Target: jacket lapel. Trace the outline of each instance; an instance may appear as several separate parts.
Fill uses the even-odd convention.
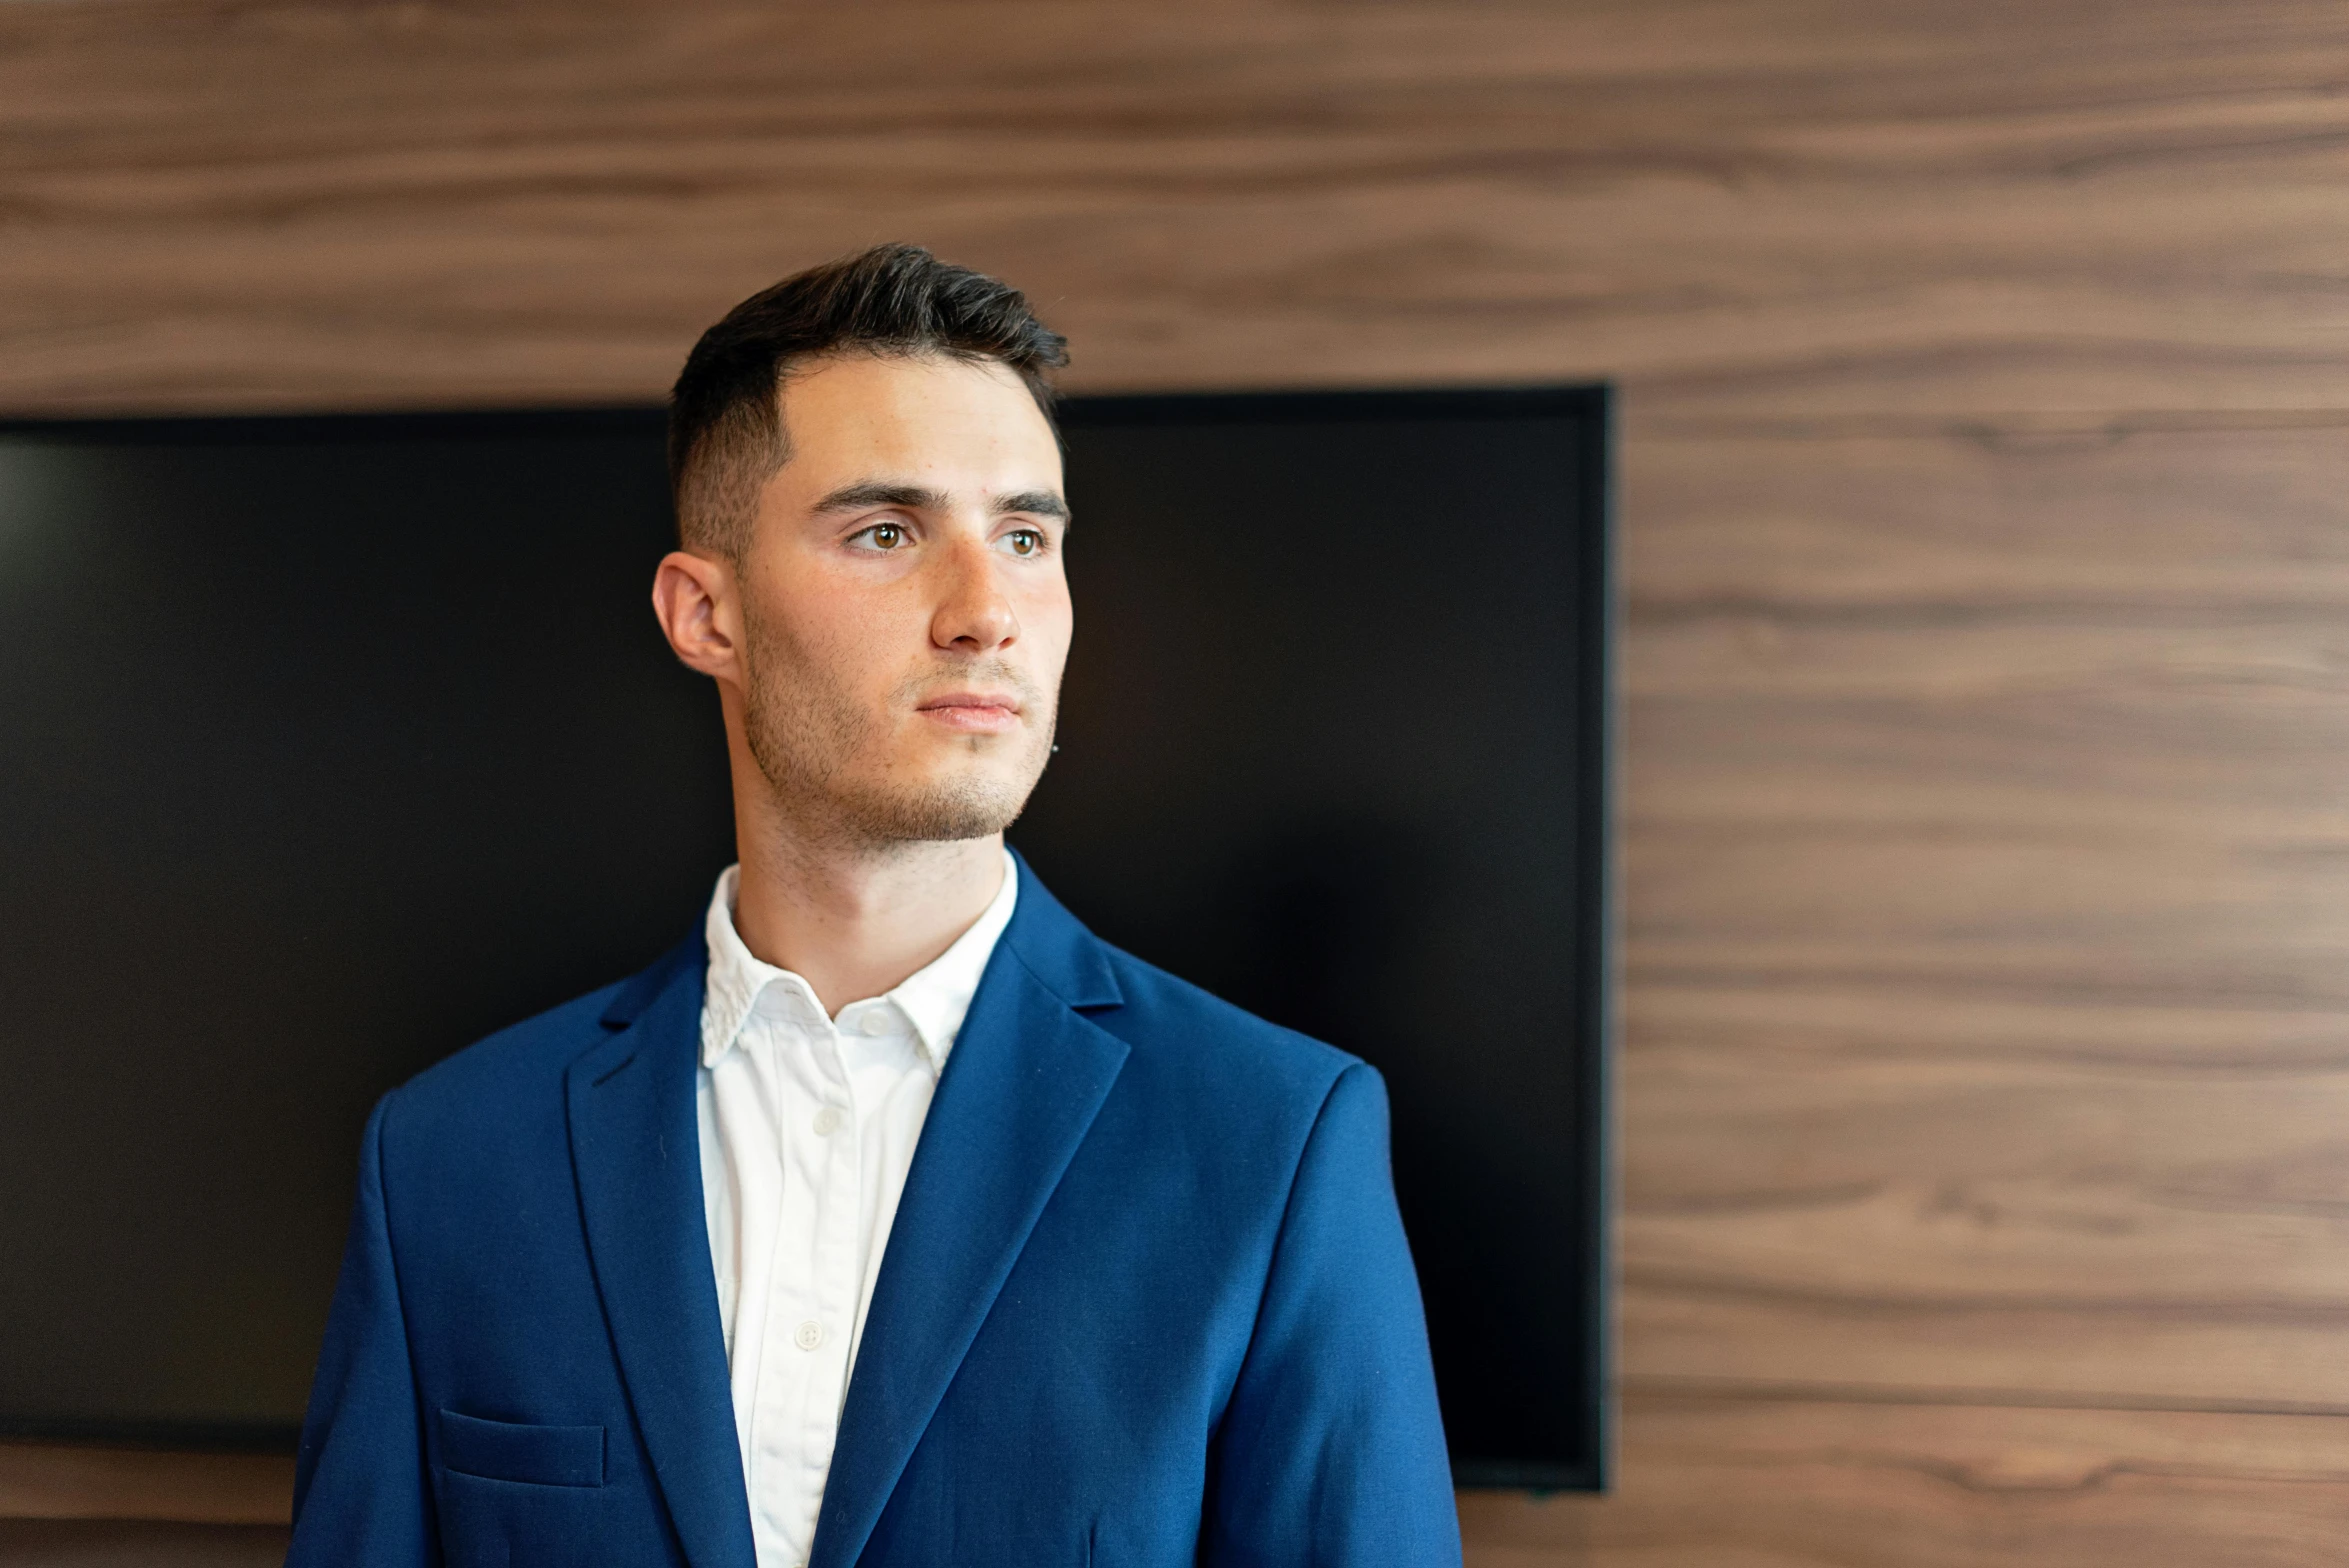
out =
[[[755,1556],[703,1208],[695,1104],[695,1074],[706,952],[698,935],[623,990],[602,1021],[615,1033],[570,1064],[567,1085],[571,1150],[591,1258],[625,1384],[678,1537],[692,1568],[754,1568]]]
[[[1118,1003],[1118,991],[1097,942],[1041,888],[1024,864],[1015,917],[989,964],[928,1113],[879,1273],[839,1430],[809,1568],[849,1568],[863,1550],[902,1471],[1123,1065],[1128,1047],[1075,1010]]]

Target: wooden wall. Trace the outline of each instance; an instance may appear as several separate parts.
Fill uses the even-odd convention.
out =
[[[0,7],[0,405],[25,412],[490,403],[655,396],[700,325],[782,271],[872,240],[905,236],[1017,280],[1073,336],[1082,388],[1618,379],[1628,600],[1621,1489],[1611,1498],[1464,1497],[1472,1564],[1622,1568],[2331,1563],[2349,1546],[2349,13],[2303,0],[1198,0],[870,0],[847,3],[28,0]],[[180,1484],[119,1468],[110,1505],[43,1476],[55,1453],[0,1450],[0,1512],[91,1515]],[[267,1550],[266,1533],[187,1537],[188,1562]],[[122,1561],[121,1528],[92,1526],[74,1561]],[[208,1515],[267,1523],[248,1478]],[[64,1562],[57,1522],[0,1529]]]

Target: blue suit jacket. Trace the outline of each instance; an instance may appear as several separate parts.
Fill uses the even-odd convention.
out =
[[[1362,1062],[1237,1010],[1093,938],[1024,868],[1015,917],[992,957],[930,1110],[887,1248],[847,1397],[809,1568],[873,1565],[1441,1565],[1459,1562],[1457,1527],[1416,1282],[1390,1188],[1383,1086]],[[642,974],[487,1039],[386,1096],[367,1127],[354,1220],[302,1441],[291,1564],[384,1565],[754,1568],[754,1553],[700,1187],[694,1088],[706,951],[698,936]]]

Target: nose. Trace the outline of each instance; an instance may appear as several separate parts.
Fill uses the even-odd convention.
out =
[[[933,643],[939,649],[965,655],[990,655],[1014,641],[1019,630],[1015,611],[999,579],[993,554],[983,540],[962,540],[942,557],[944,580],[931,628]]]

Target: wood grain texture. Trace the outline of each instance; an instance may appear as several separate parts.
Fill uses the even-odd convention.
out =
[[[1714,1568],[2075,1568],[2087,1564],[2127,1564],[2134,1568],[2290,1568],[2338,1560],[2349,1484],[2349,1419],[2327,1416],[2043,1410],[1634,1393],[1625,1400],[1620,1489],[1610,1498],[1463,1493],[1461,1505],[1469,1568],[1678,1568],[1697,1563]]]
[[[2349,18],[2313,0],[1540,0],[1201,0],[877,0],[873,3],[29,0],[0,7],[0,410],[478,405],[655,397],[704,323],[784,270],[879,238],[912,238],[1020,281],[1076,343],[1076,386],[1103,388],[1615,378],[1622,386],[1627,699],[1622,1461],[1616,1498],[1463,1499],[1472,1562],[1694,1568],[2334,1562],[2349,1533],[2349,440]],[[276,1486],[117,1457],[106,1481],[23,1451],[0,1457],[0,1509],[269,1520]],[[0,1563],[162,1547],[37,1521],[0,1535]],[[185,1551],[248,1550],[260,1536],[196,1533]]]
[[[2002,434],[1653,435],[1628,447],[1629,728],[1623,1354],[1631,1375],[2019,1392],[2084,1402],[2232,1402],[2349,1410],[2349,838],[2349,442],[2323,427]]]
[[[1424,0],[1221,0],[1173,9],[1132,0],[919,0],[755,6],[728,0],[333,5],[321,0],[46,1],[0,7],[0,404],[17,409],[636,399],[660,392],[694,334],[734,299],[799,264],[883,237],[910,237],[1022,281],[1078,343],[1076,384],[1094,387],[1621,377],[1646,406],[1754,412],[2349,408],[2349,210],[2336,197],[2349,161],[2349,32],[2312,0],[2163,4],[1810,0],[1495,0],[1470,8]]]
[[[275,1454],[193,1453],[0,1441],[0,1519],[143,1520],[229,1525],[283,1525],[289,1517],[293,1482],[292,1458]]]
[[[110,1520],[0,1519],[0,1562],[11,1568],[273,1568],[284,1561],[291,1533],[285,1526],[237,1525]]]

